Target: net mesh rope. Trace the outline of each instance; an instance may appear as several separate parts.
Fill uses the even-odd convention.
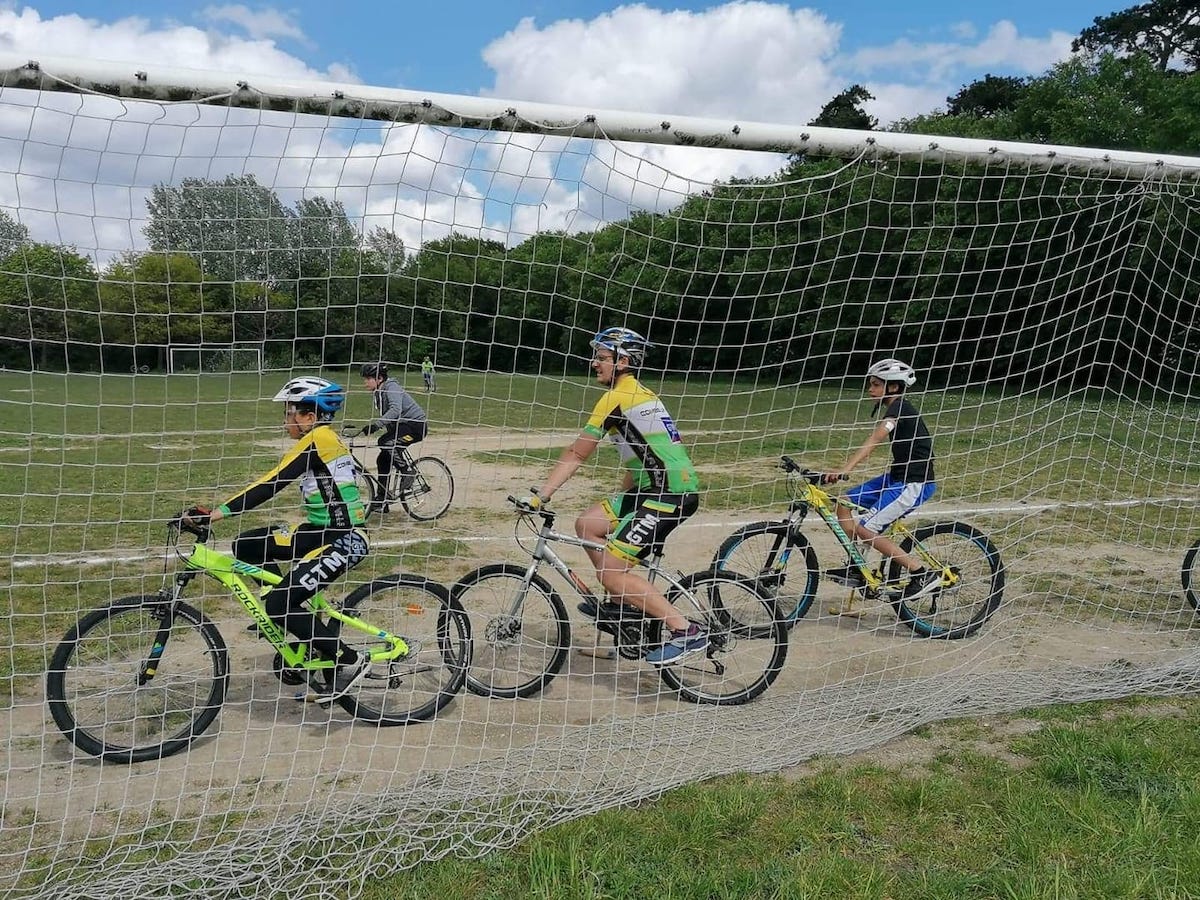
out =
[[[932,720],[1003,713],[1046,703],[1196,691],[1195,611],[1180,589],[1180,562],[1200,531],[1195,502],[1198,198],[1194,179],[918,159],[778,160],[775,175],[716,183],[676,174],[662,153],[603,140],[488,132],[4,89],[0,94],[0,206],[13,226],[1,263],[0,487],[7,512],[0,528],[8,590],[0,884],[17,896],[248,896],[343,897],[370,876],[448,854],[485,854],[549,825],[725,772],[772,772],[822,755],[871,748]],[[1006,565],[1003,602],[978,632],[959,642],[919,638],[886,603],[857,601],[823,578],[809,612],[791,628],[787,662],[776,683],[750,704],[725,709],[682,702],[644,662],[575,653],[598,643],[567,585],[547,571],[570,611],[575,649],[542,695],[513,701],[461,693],[431,722],[382,729],[297,701],[273,674],[273,650],[245,630],[246,615],[216,583],[197,581],[186,596],[218,624],[231,650],[230,693],[216,722],[189,749],[160,761],[121,766],[79,753],[48,718],[44,675],[53,648],[81,613],[124,596],[153,593],[177,563],[164,549],[164,521],[188,503],[222,500],[271,468],[288,446],[272,396],[289,376],[315,373],[349,386],[345,421],[372,415],[357,366],[381,359],[429,413],[432,430],[420,449],[448,462],[457,486],[450,512],[426,524],[394,511],[370,525],[372,555],[344,580],[350,586],[399,570],[450,584],[485,562],[523,562],[506,498],[539,483],[600,395],[588,374],[589,337],[614,323],[641,330],[654,344],[642,377],[669,407],[704,480],[701,510],[668,541],[666,563],[685,573],[708,567],[723,539],[745,523],[784,517],[790,495],[776,463],[784,452],[817,469],[841,464],[873,428],[862,376],[871,360],[894,355],[914,363],[921,378],[909,395],[934,433],[938,490],[916,521],[964,520],[990,537]],[[616,454],[605,449],[554,497],[561,527],[620,482]],[[219,549],[242,528],[299,518],[294,487],[266,507],[219,527]],[[831,534],[811,515],[803,528],[823,569],[843,563]],[[888,452],[880,448],[859,474],[883,472]],[[437,389],[427,393],[419,368],[429,355]],[[574,570],[591,582],[586,558],[565,549]]]

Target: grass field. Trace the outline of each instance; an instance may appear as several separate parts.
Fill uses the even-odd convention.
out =
[[[894,747],[845,760],[817,760],[802,773],[722,778],[677,789],[652,803],[598,813],[531,836],[512,850],[477,860],[444,859],[369,881],[364,900],[415,900],[419,898],[581,900],[658,897],[680,900],[796,900],[803,898],[921,898],[925,900],[1185,898],[1200,894],[1200,702],[1194,699],[1058,706],[1011,718],[940,723],[920,730]]]

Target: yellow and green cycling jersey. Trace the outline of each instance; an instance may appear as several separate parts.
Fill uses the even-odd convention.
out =
[[[597,404],[584,427],[584,432],[596,438],[608,436],[618,448],[622,462],[633,474],[635,488],[646,492],[682,494],[699,491],[698,476],[672,419],[659,398],[645,387],[631,374],[624,374],[605,394]]]
[[[350,529],[364,524],[366,520],[365,507],[355,482],[355,463],[349,450],[334,430],[326,424],[319,424],[296,442],[276,467],[246,488],[220,505],[223,516],[236,515],[257,507],[273,497],[288,485],[298,480],[307,519],[313,525],[336,529]]]

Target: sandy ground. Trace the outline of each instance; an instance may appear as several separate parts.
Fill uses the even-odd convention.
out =
[[[245,632],[242,618],[219,622],[230,647],[233,672],[228,700],[215,725],[186,752],[158,762],[129,766],[102,764],[76,751],[49,719],[39,685],[24,682],[13,706],[6,710],[1,775],[4,831],[0,859],[25,860],[29,852],[70,855],[77,840],[102,840],[146,827],[232,814],[276,820],[326,804],[368,802],[373,792],[429,790],[440,799],[454,780],[453,795],[508,794],[526,785],[550,784],[602,794],[584,803],[610,805],[622,779],[632,774],[644,795],[650,776],[662,787],[721,771],[782,769],[820,754],[872,748],[886,758],[886,742],[922,722],[1080,697],[1087,693],[1115,696],[1197,671],[1192,614],[1176,588],[1177,570],[1164,572],[1157,556],[1123,546],[1094,546],[1006,559],[1009,576],[1004,605],[975,638],[939,643],[915,638],[885,604],[863,604],[856,618],[829,612],[845,602],[845,591],[823,582],[813,611],[792,630],[787,666],[765,697],[735,711],[682,704],[645,663],[571,653],[565,670],[537,699],[490,700],[463,692],[433,722],[383,730],[353,722],[340,708],[329,712],[295,701],[270,672],[271,649]],[[419,525],[395,514],[371,532],[377,548],[421,538],[455,537],[468,549],[461,557],[440,563],[431,575],[448,582],[484,562],[522,561],[504,499],[539,481],[546,466],[484,465],[470,458],[474,452],[564,445],[573,434],[485,434],[433,435],[423,449],[446,459],[457,477],[454,507],[442,521]],[[721,539],[738,525],[770,515],[702,511],[670,539],[667,562],[685,573],[706,567]],[[1045,576],[1078,569],[1083,561],[1092,584],[1131,578],[1141,596],[1158,596],[1151,604],[1079,605],[1045,592]],[[556,495],[554,507],[565,512],[563,527],[596,496],[595,482],[583,475]],[[578,648],[594,647],[597,634],[573,611],[575,598],[564,591]],[[816,521],[807,527],[824,566],[837,564],[831,539]],[[654,745],[674,761],[668,768],[646,761]],[[588,576],[582,553],[562,554]],[[928,518],[945,516],[945,502],[929,507]],[[1020,533],[1021,523],[1011,516],[1006,527]]]

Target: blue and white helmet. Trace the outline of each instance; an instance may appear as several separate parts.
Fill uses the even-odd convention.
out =
[[[343,406],[345,399],[345,390],[339,385],[317,377],[303,376],[289,380],[272,400],[303,406],[311,406],[315,409],[319,421],[330,421]]]
[[[625,356],[633,367],[639,367],[644,359],[645,352],[653,346],[643,336],[629,329],[621,327],[611,327],[600,332],[590,341],[590,345],[593,349],[604,348],[612,352],[615,357]]]

